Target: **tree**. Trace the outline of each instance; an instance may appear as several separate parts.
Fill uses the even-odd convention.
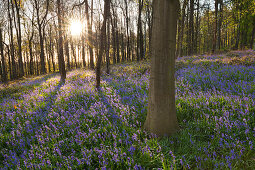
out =
[[[12,1],[8,1],[10,0],[6,1],[8,2],[8,15],[9,21],[10,41],[10,46],[11,60],[12,64],[11,62],[12,67],[11,70],[12,68],[12,73],[10,77],[11,79],[15,79],[17,78],[16,65],[14,51],[14,44],[13,31],[12,18],[10,9]]]
[[[101,28],[100,41],[100,48],[99,55],[97,59],[96,74],[96,88],[99,89],[100,85],[101,66],[102,58],[103,53],[105,48],[104,48],[105,46],[104,45],[106,41],[106,27],[107,19],[109,18],[110,14],[110,0],[105,0],[104,9],[104,18],[103,23]]]
[[[45,61],[44,46],[44,34],[47,18],[48,13],[49,9],[49,0],[42,1],[36,0],[34,0],[34,4],[33,4],[36,11],[36,15],[37,21],[38,30],[40,42],[40,56],[41,72],[42,74],[46,73]],[[44,13],[42,15],[41,9],[45,4],[46,2],[46,8]]]
[[[138,3],[139,7],[138,18],[137,33],[137,58],[138,62],[139,60],[143,60],[144,56],[143,41],[143,37],[142,22],[141,16],[143,8],[144,0],[139,0],[139,5]]]
[[[19,77],[23,77],[24,75],[23,63],[22,58],[22,39],[21,24],[20,17],[21,19],[20,11],[21,5],[21,1],[14,0],[16,10],[17,18],[17,33],[18,49],[18,55],[19,71]]]
[[[152,27],[151,66],[149,94],[149,102],[147,118],[144,126],[146,130],[155,134],[159,136],[170,135],[178,130],[178,124],[176,115],[175,98],[175,80],[174,76],[175,70],[175,55],[176,41],[177,21],[179,5],[179,0],[153,0],[153,25]]]
[[[63,22],[61,17],[62,15],[62,5],[61,0],[57,0],[57,12],[59,28],[58,29],[59,36],[58,43],[58,55],[59,65],[59,69],[61,76],[61,81],[64,82],[66,78],[66,74],[64,58],[63,49],[63,35],[62,24]]]
[[[6,82],[7,81],[7,77],[6,68],[5,62],[3,48],[4,50],[3,45],[2,30],[1,26],[0,29],[0,49],[1,59],[0,66],[2,61],[1,74],[2,72],[2,77],[1,77],[3,82]]]

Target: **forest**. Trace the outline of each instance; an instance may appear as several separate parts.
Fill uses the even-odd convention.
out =
[[[0,169],[170,169],[255,169],[255,42],[255,0],[0,0]]]

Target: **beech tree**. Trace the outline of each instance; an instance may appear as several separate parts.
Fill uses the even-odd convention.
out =
[[[66,78],[66,74],[64,58],[63,45],[63,29],[62,31],[63,25],[62,27],[63,22],[61,17],[62,15],[62,5],[61,0],[57,0],[57,8],[58,24],[58,31],[59,35],[58,44],[58,55],[59,65],[59,69],[61,77],[61,81],[63,81],[64,82]]]
[[[100,49],[99,54],[97,59],[96,72],[96,88],[99,89],[100,85],[101,68],[101,65],[103,53],[105,51],[105,47],[104,45],[106,42],[106,27],[107,19],[109,18],[110,14],[110,0],[105,0],[104,9],[104,18],[103,23],[101,28],[100,41]]]
[[[175,70],[175,55],[176,41],[177,21],[179,5],[179,0],[153,0],[153,16],[151,56],[151,69],[149,87],[149,102],[147,118],[144,126],[146,130],[159,136],[170,135],[178,130],[178,124],[176,115],[175,98],[175,80],[174,76]]]

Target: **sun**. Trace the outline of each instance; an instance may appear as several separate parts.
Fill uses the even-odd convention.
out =
[[[82,25],[81,21],[77,20],[73,20],[70,25],[70,27],[71,35],[76,36],[80,35],[82,31]]]

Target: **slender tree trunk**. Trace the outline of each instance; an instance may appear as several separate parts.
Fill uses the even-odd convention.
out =
[[[116,36],[115,35],[116,40],[116,44],[117,56],[116,54],[117,59],[117,63],[120,63],[120,55],[119,42],[119,32],[117,26],[117,19],[115,20],[115,24],[116,32],[115,30]]]
[[[13,35],[13,30],[12,19],[10,11],[10,0],[6,1],[8,2],[8,12],[9,22],[10,38],[10,46],[11,56],[12,66],[12,70],[11,79],[15,79],[17,78],[16,67],[15,57],[14,52]]]
[[[218,32],[217,30],[218,34],[218,41],[217,39],[218,44],[218,46],[217,44],[219,51],[221,48],[221,29],[223,17],[223,0],[218,0],[220,5],[220,11],[218,12],[220,12],[219,16],[218,27]]]
[[[128,5],[127,0],[123,1],[125,2],[125,8],[126,22],[126,29],[127,43],[127,60],[130,61],[130,43],[129,28],[129,22],[128,9]]]
[[[239,21],[238,25],[236,39],[236,41],[234,49],[237,50],[239,47],[240,33],[240,23]]]
[[[85,13],[87,22],[88,32],[88,41],[87,43],[89,48],[90,56],[90,68],[93,69],[94,69],[94,61],[93,46],[92,31],[93,11],[93,0],[91,2],[91,21],[90,23],[88,8],[89,8],[88,6],[88,2],[89,1],[85,0]]]
[[[116,64],[117,61],[116,56],[116,35],[115,26],[114,22],[115,22],[113,18],[111,18],[112,33],[112,44],[113,48],[112,46],[113,50],[113,64]]]
[[[178,37],[179,41],[178,39],[177,50],[177,57],[181,57],[182,45],[183,43],[184,29],[185,13],[186,8],[188,1],[189,0],[184,0],[182,8],[181,17],[182,17],[180,21],[180,31],[178,33]]]
[[[10,50],[9,46],[7,47],[8,49],[8,62],[9,70],[9,74],[10,80],[12,77],[12,70],[11,63],[12,65],[11,61],[11,57]]]
[[[1,61],[0,66],[2,63],[1,71],[2,77],[1,77],[3,82],[6,82],[7,80],[6,63],[5,65],[4,50],[3,43],[2,32],[2,28],[0,28],[0,47]]]
[[[138,27],[137,32],[138,30],[137,35],[137,60],[140,61],[138,60],[143,60],[144,56],[143,42],[143,38],[142,23],[141,16],[143,8],[143,0],[139,0],[139,4],[137,5],[139,5],[138,18]]]
[[[149,36],[148,34],[149,38],[149,56],[151,56],[151,43],[152,29],[152,17],[153,13],[151,9],[153,8],[149,6],[147,9],[148,21],[148,32]]]
[[[75,66],[76,70],[78,66],[77,65],[76,52],[76,47],[74,47],[74,43],[72,39],[71,41],[71,47],[73,55],[73,57],[75,64],[74,62]]]
[[[110,35],[111,37],[110,32],[110,22],[108,19],[107,26],[107,41],[106,56],[106,62],[107,66],[106,73],[109,74],[110,72],[110,58],[109,54],[110,48]]]
[[[65,53],[67,61],[67,69],[70,70],[71,69],[70,65],[70,61],[69,46],[69,42],[67,34],[65,37],[64,48],[65,46],[64,50],[65,48]],[[84,50],[84,60],[85,62],[84,67],[86,67],[85,54],[85,44],[83,48]]]
[[[159,136],[170,135],[177,131],[179,129],[176,115],[175,96],[175,80],[174,76],[175,72],[175,55],[176,41],[177,21],[179,5],[179,0],[173,0],[171,1],[167,0],[158,0],[153,2],[153,8],[154,12],[153,21],[152,47],[151,66],[150,85],[149,92],[149,102],[147,118],[144,126],[146,130]]]
[[[188,40],[188,55],[192,55],[194,52],[194,0],[190,0],[190,6],[189,25]]]
[[[17,33],[18,49],[18,55],[19,71],[19,77],[23,77],[24,75],[24,71],[22,59],[22,44],[21,33],[22,35],[21,30],[20,15],[19,9],[20,11],[20,7],[17,1],[18,0],[14,0],[15,4],[16,11],[17,17]],[[20,1],[19,2],[20,4]]]
[[[61,18],[62,14],[63,11],[61,10],[63,9],[62,6],[61,0],[57,0],[57,10],[58,8],[57,12],[58,18],[59,29],[58,33],[59,32],[58,48],[58,52],[59,68],[61,76],[61,81],[64,82],[65,82],[66,76],[65,64],[64,60],[63,47],[63,38],[62,23],[63,23]]]
[[[198,45],[199,37],[200,23],[199,25],[200,20],[199,22],[200,9],[200,5],[199,2],[200,4],[199,0],[197,0],[197,8],[196,23],[196,29],[194,37],[194,53],[196,54],[198,53],[198,49],[199,47]]]
[[[253,49],[254,40],[255,32],[255,23],[254,21],[253,28],[251,36],[250,45],[250,49]]]
[[[215,41],[217,41],[217,37],[218,25],[218,2],[219,4],[218,0],[215,0],[215,25],[214,29],[213,42],[212,53],[214,53],[216,49],[217,42]]]
[[[104,18],[103,23],[101,28],[100,41],[100,48],[99,55],[97,60],[96,75],[96,88],[98,89],[100,88],[100,84],[101,68],[102,57],[103,55],[105,45],[104,47],[104,45],[106,41],[105,42],[106,38],[106,23],[108,18],[110,14],[110,0],[105,0],[104,7]]]
[[[121,48],[122,62],[126,61],[125,60],[125,50],[124,39],[124,35],[125,34],[121,33]]]
[[[33,54],[32,45],[32,41],[33,40],[29,39],[29,48],[30,62],[30,75],[33,75],[34,73],[34,65],[33,62],[34,64],[33,59]]]

